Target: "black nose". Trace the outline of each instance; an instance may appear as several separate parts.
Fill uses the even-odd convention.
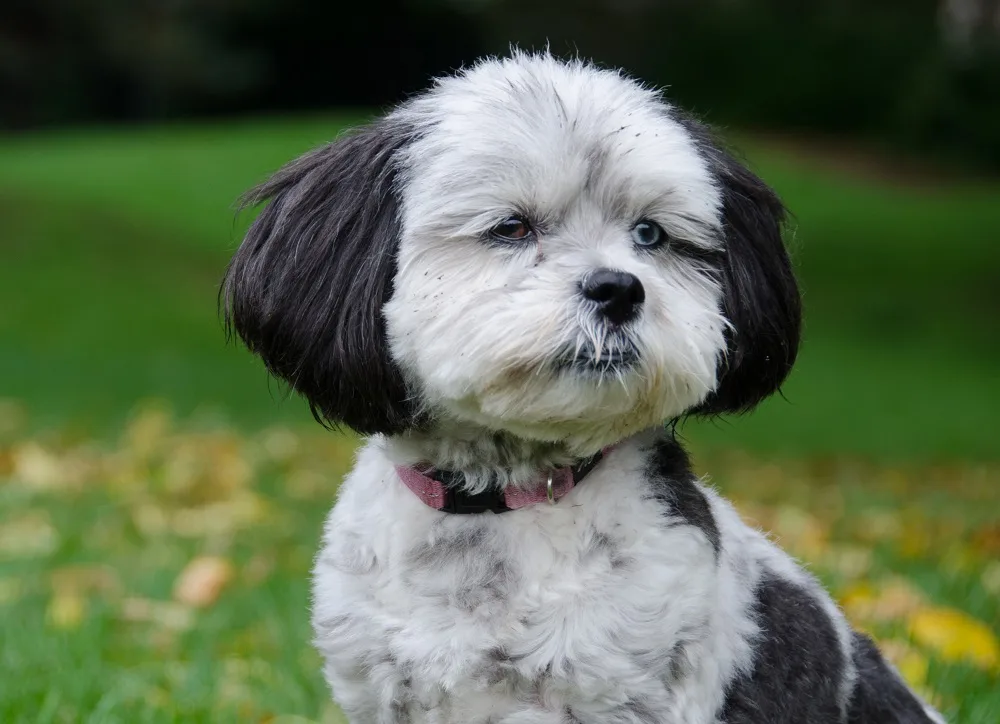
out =
[[[624,324],[636,316],[645,298],[644,289],[639,279],[632,274],[620,271],[603,268],[595,270],[587,275],[581,284],[581,291],[586,298],[597,303],[600,314],[611,323]]]

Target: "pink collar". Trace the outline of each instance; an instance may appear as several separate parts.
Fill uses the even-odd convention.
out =
[[[613,448],[607,448],[580,465],[555,469],[541,477],[537,483],[529,488],[508,487],[502,490],[492,489],[476,494],[465,493],[460,484],[442,482],[438,477],[455,480],[455,474],[429,469],[419,470],[413,467],[395,466],[396,472],[403,483],[426,505],[440,511],[459,514],[483,513],[489,511],[497,513],[507,512],[543,502],[553,504],[571,491]]]

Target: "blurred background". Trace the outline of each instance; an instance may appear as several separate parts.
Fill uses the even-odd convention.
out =
[[[0,722],[337,721],[309,644],[307,579],[323,516],[352,457],[354,437],[322,431],[249,354],[226,342],[215,308],[219,280],[250,219],[235,216],[234,199],[284,162],[420,90],[432,77],[517,45],[624,67],[719,128],[783,197],[794,216],[788,239],[805,294],[806,326],[801,358],[783,393],[749,417],[681,426],[700,471],[824,578],[857,625],[877,635],[904,675],[961,723],[1000,722],[1000,441],[996,411],[1000,398],[1000,6],[998,0],[399,0],[339,3],[299,0],[6,0],[0,7]]]

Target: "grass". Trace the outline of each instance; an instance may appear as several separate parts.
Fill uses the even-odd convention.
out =
[[[353,440],[314,431],[302,403],[287,399],[247,354],[225,344],[215,310],[216,287],[246,221],[234,219],[231,204],[240,192],[294,155],[335,135],[345,118],[305,118],[121,131],[94,130],[0,139],[0,399],[0,441],[0,722],[336,721],[307,639],[307,573],[335,482],[350,463]],[[1000,542],[995,401],[999,399],[996,270],[1000,268],[1000,185],[983,182],[913,187],[835,171],[749,140],[745,147],[755,168],[778,189],[795,215],[793,248],[807,307],[806,337],[799,363],[784,392],[748,418],[684,425],[699,463],[749,516],[781,534],[783,543],[815,567],[858,624],[876,632],[910,680],[932,693],[958,723],[991,724],[1000,718],[1000,679],[991,652],[1000,628]],[[219,598],[203,606],[175,601],[174,584],[192,560],[218,561]],[[136,402],[164,398],[182,422],[174,428],[158,409],[135,413]]]
[[[308,574],[334,484],[350,464],[354,441],[316,430],[274,427],[253,433],[197,419],[176,426],[161,408],[142,410],[117,436],[103,440],[10,437],[0,452],[0,633],[0,721],[12,724],[182,722],[343,722],[327,697],[307,626]],[[1000,481],[1000,467],[983,465],[886,467],[845,459],[768,459],[743,453],[701,452],[716,482],[750,520],[775,532],[784,547],[810,564],[841,601],[855,624],[875,634],[909,680],[962,724],[994,724],[1000,708],[1000,651],[996,642],[1000,609],[1000,527],[990,506]]]

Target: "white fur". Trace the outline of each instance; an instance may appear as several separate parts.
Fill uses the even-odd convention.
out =
[[[753,672],[760,625],[754,595],[764,579],[790,581],[824,612],[845,663],[836,680],[843,719],[857,678],[848,623],[818,583],[760,533],[745,526],[730,505],[705,485],[688,490],[704,501],[719,536],[652,499],[649,459],[662,423],[698,406],[714,389],[726,345],[720,278],[691,255],[636,249],[629,229],[648,217],[690,248],[718,252],[724,245],[721,190],[696,142],[657,95],[615,72],[518,53],[509,59],[488,61],[440,83],[390,116],[413,133],[398,159],[401,232],[393,296],[384,309],[392,357],[432,425],[367,440],[328,520],[315,570],[313,621],[327,679],[352,724],[637,724],[716,724],[732,683]],[[393,466],[425,462],[463,472],[468,489],[529,484],[547,467],[567,464],[612,443],[621,443],[559,504],[535,506],[504,514],[451,515],[430,509],[400,482]],[[641,279],[646,294],[640,315],[623,330],[608,329],[581,299],[577,284],[599,266],[629,272]],[[641,351],[637,367],[585,374],[552,364],[567,349],[607,349],[627,340]],[[486,240],[489,229],[516,212],[537,220],[537,238],[530,244],[497,247]]]
[[[463,74],[440,81],[436,87],[395,114],[417,129],[417,138],[404,152],[402,166],[402,237],[394,295],[385,310],[394,356],[426,404],[457,420],[507,431],[528,439],[560,441],[579,455],[676,416],[698,403],[714,388],[717,362],[724,349],[725,321],[719,313],[720,289],[713,277],[694,263],[635,249],[629,229],[644,217],[655,219],[674,237],[708,248],[719,247],[720,195],[701,155],[655,94],[612,72],[542,56],[515,55],[512,59],[486,62]],[[602,338],[603,332],[581,314],[576,286],[587,272],[602,266],[630,272],[641,278],[647,296],[643,314],[632,326],[632,338],[641,347],[643,363],[637,372],[595,385],[590,380],[551,371],[550,363],[562,348]],[[482,242],[488,229],[522,208],[541,218],[537,243],[502,253]]]
[[[763,535],[745,526],[730,506],[705,488],[722,535],[723,554],[717,566],[706,535],[692,526],[663,526],[662,511],[643,500],[642,448],[648,433],[619,446],[581,484],[555,506],[544,505],[501,516],[453,516],[429,509],[401,484],[393,468],[391,442],[375,437],[362,450],[326,526],[322,552],[316,563],[313,618],[328,680],[351,722],[565,723],[567,709],[584,721],[643,722],[647,719],[609,718],[627,702],[640,697],[666,724],[713,724],[729,682],[750,667],[755,622],[750,612],[754,588],[765,572],[804,585],[845,631],[843,617],[819,586]],[[606,558],[589,552],[594,531],[610,531],[624,565],[616,569]],[[687,673],[680,682],[670,679],[668,654],[680,640],[688,640]],[[506,667],[504,681],[490,682],[491,653],[500,649],[517,661]],[[484,531],[474,544],[456,552],[446,539],[476,530]],[[414,561],[413,552],[436,542],[438,553]],[[517,562],[511,570],[496,572],[507,561]],[[541,679],[543,691],[532,688]]]

